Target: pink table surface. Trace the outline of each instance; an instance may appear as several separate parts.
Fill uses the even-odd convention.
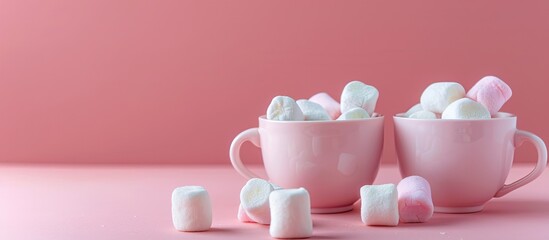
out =
[[[239,191],[246,181],[227,165],[201,166],[173,165],[11,165],[1,164],[0,169],[0,239],[223,239],[269,239],[268,226],[241,223],[235,218],[239,202]],[[490,201],[483,212],[472,214],[435,214],[429,222],[421,224],[401,224],[396,227],[373,227],[363,225],[360,219],[360,211],[357,204],[353,211],[341,214],[313,215],[315,239],[549,239],[549,171],[545,171],[543,175],[532,183],[504,197]],[[171,192],[175,187],[183,185],[203,185],[209,190],[213,206],[213,225],[211,231],[198,233],[187,233],[174,230],[171,221]],[[380,169],[376,183],[397,183],[400,178],[397,166],[387,164]],[[509,180],[518,179],[531,169],[531,165],[520,165],[513,168]]]

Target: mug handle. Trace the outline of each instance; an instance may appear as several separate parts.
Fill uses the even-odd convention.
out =
[[[249,141],[255,145],[255,146],[260,148],[260,141],[258,128],[251,128],[242,132],[235,137],[231,144],[229,154],[232,165],[237,172],[241,175],[247,179],[256,178],[260,178],[259,176],[249,170],[242,162],[240,156],[240,149],[243,143]]]
[[[536,167],[526,176],[510,184],[505,184],[495,195],[495,197],[501,197],[507,194],[512,191],[517,189],[529,183],[541,175],[547,164],[547,149],[545,144],[541,138],[534,134],[526,131],[516,130],[514,138],[514,143],[515,147],[519,147],[522,143],[526,141],[530,142],[534,145],[537,150],[538,158]]]

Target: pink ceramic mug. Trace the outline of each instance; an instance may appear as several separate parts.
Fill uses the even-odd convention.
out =
[[[259,120],[259,127],[246,130],[239,134],[233,141],[230,148],[230,156],[232,164],[236,171],[246,178],[259,177],[244,166],[240,158],[240,147],[244,142],[249,141],[261,148],[264,165],[270,181],[284,188],[293,188],[304,187],[310,192],[312,213],[331,213],[348,211],[352,209],[354,204],[359,198],[359,188],[366,184],[372,184],[377,174],[383,145],[383,116],[366,119],[356,120],[320,121],[279,121],[267,120],[263,115]]]
[[[541,175],[547,164],[547,150],[543,141],[534,134],[516,129],[516,116],[508,113],[498,113],[494,118],[481,120],[417,119],[405,118],[400,114],[394,117],[395,131],[395,141],[401,176],[419,175],[427,179],[431,185],[433,201],[437,212],[458,213],[480,212],[487,201],[494,197],[500,197],[530,182]],[[521,145],[525,140],[534,144],[538,153],[537,164],[533,171],[521,179],[507,185],[505,181],[512,165],[515,148]]]

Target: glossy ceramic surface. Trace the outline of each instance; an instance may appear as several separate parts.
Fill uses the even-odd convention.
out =
[[[297,122],[268,120],[263,117],[259,117],[259,128],[248,129],[237,136],[233,141],[230,151],[231,162],[237,171],[246,178],[258,177],[244,166],[240,159],[239,152],[241,144],[246,141],[250,141],[261,148],[263,160],[269,180],[285,188],[293,188],[304,187],[309,191],[311,198],[312,213],[323,213],[344,212],[352,209],[352,204],[359,199],[359,188],[366,184],[372,184],[377,174],[383,146],[383,116],[368,119],[336,121],[301,121]]]
[[[482,120],[443,120],[409,119],[398,115],[394,117],[395,133],[395,142],[401,176],[419,175],[427,179],[431,185],[433,201],[437,212],[461,213],[481,211],[485,203],[492,198],[502,196],[530,182],[541,174],[547,163],[547,152],[546,147],[542,140],[534,134],[516,129],[516,116],[506,113],[499,113],[495,118]],[[509,185],[504,185],[512,165],[515,147],[519,146],[524,141],[529,141],[534,144],[538,152],[538,160],[537,165],[533,171],[525,177]]]

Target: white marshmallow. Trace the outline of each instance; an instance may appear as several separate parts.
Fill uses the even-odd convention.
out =
[[[342,92],[341,99],[341,113],[344,113],[354,108],[358,107],[362,108],[367,111],[369,115],[373,115],[377,101],[379,96],[379,92],[375,87],[367,85],[359,81],[352,81],[347,84],[344,88]]]
[[[415,105],[410,108],[404,115],[406,117],[408,117],[414,113],[419,111],[423,110],[422,105],[421,107],[421,103],[419,103]]]
[[[423,110],[425,110],[436,113],[442,113],[446,108],[450,104],[458,99],[465,97],[465,90],[461,84],[454,82],[436,82],[427,87],[422,94],[420,100]]]
[[[331,119],[326,110],[320,105],[314,102],[308,100],[302,99],[296,102],[301,110],[303,114],[306,121],[314,121],[331,120]]]
[[[327,111],[331,118],[332,119],[337,119],[337,118],[341,113],[340,108],[340,104],[328,94],[324,92],[322,92],[316,94],[309,98],[309,101],[311,101],[319,104]]]
[[[243,208],[241,204],[240,203],[237,215],[238,220],[242,222],[251,222],[255,223],[255,221],[249,217],[245,210]]]
[[[239,207],[237,215],[237,219],[242,222],[247,223],[257,223],[257,222],[249,217],[247,212],[246,211],[242,206],[242,204],[239,204]],[[275,191],[283,188],[273,183],[270,183]],[[269,215],[270,217],[270,213],[269,211]]]
[[[429,111],[421,110],[422,111],[418,111],[410,115],[409,118],[422,119],[437,119],[437,117],[435,113]]]
[[[368,225],[380,225],[395,226],[399,223],[398,202],[398,195],[396,187],[394,184],[385,184],[381,185],[366,185],[360,188],[361,202],[361,214],[362,222]]]
[[[361,119],[370,118],[370,116],[367,111],[361,108],[357,107],[356,107],[340,115],[338,119],[337,117],[337,120],[342,120]]]
[[[271,220],[269,204],[269,197],[270,193],[274,191],[273,187],[270,183],[265,180],[257,178],[251,178],[245,185],[242,189],[240,193],[241,206],[246,212],[248,217],[254,221],[261,224],[270,224]]]
[[[310,209],[310,199],[309,194],[306,189],[302,188],[296,189],[283,189],[272,192],[269,198],[271,209],[271,213],[272,219],[270,227],[270,236],[276,238],[306,238],[312,236],[312,221]]]
[[[172,193],[172,218],[175,229],[182,231],[205,231],[210,229],[212,222],[212,215],[211,204],[208,192],[202,186],[185,186],[176,188]]]
[[[468,98],[462,98],[450,104],[442,114],[442,119],[487,119],[491,118],[490,112],[488,110],[485,106],[475,101]]]
[[[286,121],[301,121],[305,119],[301,110],[297,104],[292,98],[285,96],[277,96],[273,98],[267,110],[267,119],[273,120]]]

